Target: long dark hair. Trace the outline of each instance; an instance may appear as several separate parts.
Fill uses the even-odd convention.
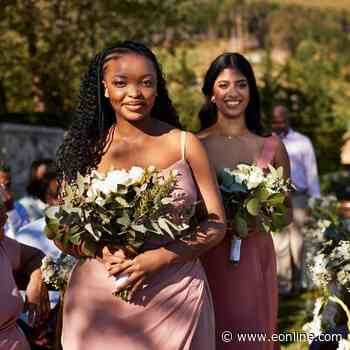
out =
[[[60,184],[64,178],[68,182],[75,181],[78,172],[85,175],[96,169],[100,161],[107,142],[107,137],[109,130],[116,122],[117,118],[113,109],[108,99],[103,96],[104,89],[102,84],[104,64],[108,61],[116,58],[128,53],[132,53],[140,55],[150,60],[153,64],[157,74],[157,94],[154,105],[151,111],[151,117],[168,123],[175,127],[180,127],[178,116],[168,95],[166,85],[161,68],[155,56],[150,49],[140,43],[129,41],[125,41],[105,49],[94,57],[90,64],[86,73],[81,82],[80,90],[74,119],[64,139],[63,143],[59,148],[57,154],[57,160],[58,180]]]
[[[249,62],[245,58],[245,57],[238,53],[223,53],[212,62],[205,76],[204,83],[202,89],[202,91],[206,98],[206,100],[199,113],[199,117],[201,124],[201,131],[213,125],[217,120],[217,109],[216,104],[211,101],[215,81],[220,73],[225,69],[230,68],[237,69],[248,81],[250,96],[249,102],[245,112],[245,120],[247,128],[252,132],[259,135],[263,135],[263,127],[261,122],[260,101],[259,94],[253,70]]]

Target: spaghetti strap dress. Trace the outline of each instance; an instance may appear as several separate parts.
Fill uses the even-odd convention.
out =
[[[247,239],[242,240],[240,260],[238,265],[233,265],[229,260],[231,236],[227,234],[225,238],[218,246],[211,250],[201,259],[206,272],[212,295],[214,304],[216,324],[216,350],[266,350],[279,349],[278,343],[254,339],[248,340],[239,339],[239,333],[246,334],[260,334],[270,336],[276,332],[278,304],[278,300],[275,251],[271,235],[259,232],[252,232]],[[255,160],[257,165],[262,168],[266,168],[268,164],[273,162],[277,143],[277,139],[273,136],[265,139],[260,156]]]
[[[77,264],[72,273],[64,301],[62,342],[64,350],[165,350],[215,350],[215,323],[213,305],[209,288],[205,273],[200,261],[196,259],[188,262],[175,264],[164,269],[147,281],[147,287],[138,290],[134,296],[132,302],[126,302],[117,297],[112,296],[113,284],[113,278],[106,277],[106,269],[97,259],[91,259],[81,264]],[[181,140],[182,158],[163,171],[165,173],[175,168],[178,173],[177,187],[173,194],[175,205],[192,205],[197,199],[197,191],[190,167],[185,158],[185,133],[181,133]],[[164,240],[154,240],[146,244],[147,249],[154,249],[169,242]]]

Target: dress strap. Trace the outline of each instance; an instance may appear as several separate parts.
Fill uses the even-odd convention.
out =
[[[263,144],[263,148],[257,160],[256,159],[257,166],[264,168],[267,167],[268,164],[272,164],[275,156],[276,150],[278,144],[278,140],[276,136],[270,136],[265,139]]]
[[[184,160],[185,160],[186,143],[186,131],[181,131],[181,159]]]

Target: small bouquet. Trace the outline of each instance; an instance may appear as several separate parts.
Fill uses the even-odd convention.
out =
[[[229,225],[231,230],[235,235],[232,240],[230,255],[230,260],[237,263],[240,259],[240,250],[241,240],[248,237],[249,229],[256,227],[263,232],[275,232],[281,229],[284,225],[284,216],[287,212],[286,199],[286,193],[293,190],[293,186],[290,180],[283,179],[283,167],[276,169],[269,164],[267,172],[254,165],[239,164],[235,170],[226,168],[221,171],[218,176],[218,180],[227,214]]]
[[[41,269],[43,277],[45,284],[52,288],[59,290],[63,290],[66,288],[70,273],[72,270],[77,260],[73,257],[62,253],[59,257],[55,258],[49,255],[44,257],[42,261]]]
[[[193,208],[189,208],[183,205],[176,205],[177,198],[171,196],[177,181],[177,172],[174,170],[164,175],[153,167],[144,168],[132,167],[129,171],[123,170],[112,170],[103,175],[95,171],[90,175],[84,177],[78,174],[76,182],[71,184],[65,184],[62,204],[47,208],[46,213],[46,233],[48,238],[79,246],[87,256],[94,257],[100,248],[107,246],[112,250],[118,248],[124,249],[129,257],[135,257],[146,240],[166,238],[174,239],[178,237],[182,237],[189,227],[187,219]],[[116,280],[116,285],[120,285],[126,278],[122,274]],[[126,297],[125,292],[121,297]]]

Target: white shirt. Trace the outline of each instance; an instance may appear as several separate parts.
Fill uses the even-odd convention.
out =
[[[13,239],[16,239],[16,235],[19,229],[23,226],[29,223],[29,218],[28,214],[26,210],[19,202],[15,202],[12,210],[8,211],[7,214],[8,218],[5,224],[4,229],[5,235]]]
[[[36,248],[41,250],[45,255],[50,255],[54,257],[58,257],[61,252],[52,241],[47,238],[44,232],[45,224],[45,218],[40,218],[42,219],[37,220],[26,225],[20,228],[15,237],[17,241],[22,243]]]
[[[320,189],[316,159],[314,149],[310,139],[306,136],[291,129],[288,132],[285,136],[280,137],[286,148],[290,160],[291,170],[291,178],[293,183],[299,191],[305,191],[309,196],[316,197],[320,197]]]

